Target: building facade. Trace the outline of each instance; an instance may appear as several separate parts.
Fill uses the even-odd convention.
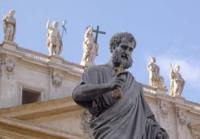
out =
[[[81,126],[81,114],[83,113],[84,109],[76,105],[71,98],[71,94],[73,89],[79,82],[81,75],[83,72],[83,67],[65,60],[59,56],[49,56],[30,50],[22,48],[11,42],[5,42],[0,45],[0,139],[55,139],[87,139],[86,135],[83,132]],[[155,115],[156,119],[161,125],[169,133],[170,139],[200,139],[200,104],[194,103],[187,100],[182,97],[172,97],[167,94],[167,90],[159,89],[144,85],[145,98]]]

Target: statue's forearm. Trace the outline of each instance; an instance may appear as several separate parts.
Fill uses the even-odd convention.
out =
[[[107,83],[103,84],[85,84],[77,86],[74,90],[72,94],[74,100],[79,101],[88,101],[92,100],[97,97],[112,90],[109,84]]]

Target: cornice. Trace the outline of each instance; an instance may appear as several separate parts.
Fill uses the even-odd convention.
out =
[[[2,43],[0,49],[0,55],[5,54],[3,55],[8,55],[14,57],[16,57],[16,59],[39,66],[44,67],[49,69],[53,68],[57,70],[62,70],[60,71],[65,72],[74,76],[80,78],[81,75],[83,71],[83,67],[81,65],[69,62],[63,59],[62,57],[50,56],[34,51],[23,48],[7,43]],[[56,61],[52,59],[57,59],[57,61]]]

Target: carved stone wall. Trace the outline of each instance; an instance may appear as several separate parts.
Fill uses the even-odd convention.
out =
[[[5,108],[14,106],[21,105],[22,99],[22,93],[23,89],[28,89],[36,91],[41,93],[41,101],[46,101],[48,100],[62,98],[67,96],[71,96],[71,93],[74,87],[79,81],[83,70],[81,66],[65,61],[64,58],[51,56],[51,57],[29,50],[21,48],[17,46],[13,46],[10,44],[3,44],[0,48],[0,108]],[[169,133],[170,139],[199,139],[200,135],[200,104],[194,103],[188,101],[183,98],[172,97],[166,94],[165,90],[161,90],[144,85],[145,98],[152,110],[155,115],[156,119],[161,125]],[[81,130],[79,125],[80,119],[76,118],[74,119],[76,124],[72,125],[73,129],[69,129],[71,124],[73,124],[70,119],[65,119],[59,120],[55,118],[55,122],[48,119],[41,119],[36,116],[34,120],[39,122],[37,123],[49,128],[49,126],[54,126],[57,130],[61,127],[68,132],[71,130],[78,129],[77,131]],[[71,115],[71,119],[75,115],[75,117],[80,117],[75,113],[71,113],[70,112],[65,115]],[[68,121],[70,125],[68,125],[64,122],[61,121]],[[3,135],[1,136],[10,139],[9,137]],[[60,112],[66,112],[64,109]],[[66,114],[60,114],[61,116]]]
[[[18,46],[10,44],[6,42],[0,46],[0,108],[21,105],[22,103],[22,93],[24,89],[28,90],[32,90],[40,93],[40,100],[42,101],[59,98],[63,97],[70,96],[73,88],[78,81],[83,70],[81,66],[65,61],[62,57],[50,56],[45,55],[30,50],[24,49]]]
[[[170,138],[171,139],[196,139],[200,134],[200,104],[190,102],[180,97],[172,97],[168,95],[165,93],[159,91],[159,90],[149,86],[144,86],[145,96],[145,98],[152,110],[155,115],[156,119],[164,129],[166,129],[169,134]]]

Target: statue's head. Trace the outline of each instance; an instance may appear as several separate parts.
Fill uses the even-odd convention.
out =
[[[175,72],[179,72],[180,70],[180,65],[176,65],[175,68]]]
[[[127,32],[123,32],[121,33],[117,33],[114,35],[113,36],[110,41],[110,50],[112,54],[112,61],[114,65],[114,66],[118,66],[122,65],[124,69],[127,69],[132,66],[132,53],[136,46],[136,42],[132,34]]]
[[[151,63],[156,63],[156,58],[155,57],[151,57],[150,60]]]
[[[92,26],[89,26],[86,28],[85,37],[93,36],[93,30]]]
[[[8,11],[10,12],[8,13],[10,16],[14,16],[15,12],[16,11],[12,9]]]
[[[54,28],[58,28],[58,24],[60,24],[56,21],[53,21],[52,24],[53,29]]]

